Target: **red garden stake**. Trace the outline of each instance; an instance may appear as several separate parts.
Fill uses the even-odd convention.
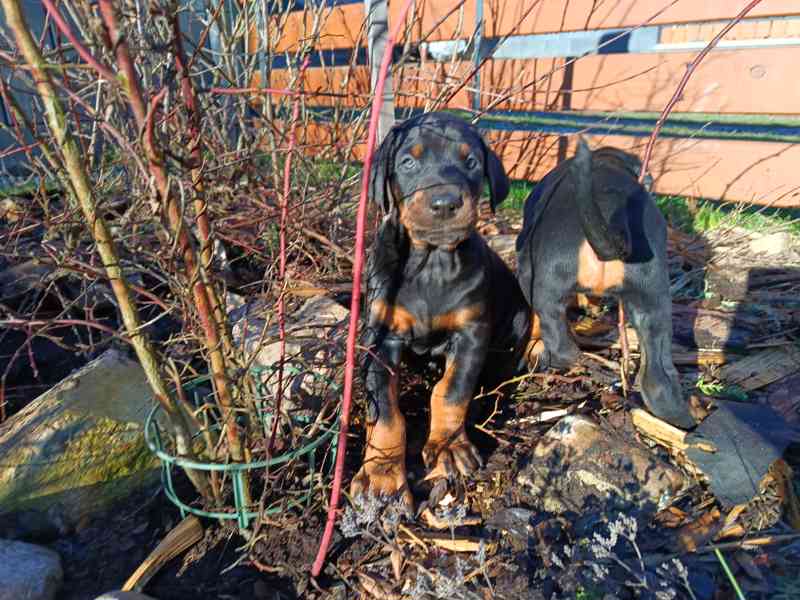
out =
[[[361,190],[357,214],[357,218],[352,294],[348,335],[347,339],[343,397],[340,418],[340,427],[333,483],[325,528],[311,572],[313,577],[319,576],[330,545],[337,515],[337,510],[340,497],[347,440],[354,374],[356,343],[360,309],[361,281],[364,253],[364,234],[366,226],[367,198],[369,177],[386,77],[391,62],[394,42],[404,24],[406,15],[414,0],[406,0],[389,34],[381,64],[371,110],[364,164],[362,169]]]

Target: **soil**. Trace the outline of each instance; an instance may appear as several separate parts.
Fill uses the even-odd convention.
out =
[[[408,419],[408,465],[410,482],[418,508],[464,505],[478,520],[476,525],[460,525],[459,518],[438,535],[461,541],[483,540],[484,545],[459,554],[441,549],[419,518],[400,527],[385,516],[361,525],[361,533],[349,538],[338,527],[323,575],[315,582],[308,575],[322,532],[329,488],[319,489],[305,512],[290,512],[262,523],[253,540],[246,540],[231,526],[205,520],[205,538],[182,556],[167,563],[143,590],[159,600],[318,598],[350,598],[367,589],[366,597],[395,598],[402,589],[420,598],[426,590],[436,598],[603,598],[603,591],[615,598],[657,598],[625,583],[631,579],[622,567],[610,565],[601,590],[589,582],[591,540],[607,534],[617,515],[594,512],[566,515],[547,514],[516,480],[538,440],[554,421],[536,422],[536,417],[558,408],[573,414],[586,414],[630,435],[637,444],[626,410],[640,404],[636,392],[625,400],[617,383],[617,373],[601,363],[567,373],[529,378],[498,404],[488,398],[474,404],[468,432],[487,464],[471,478],[434,486],[424,480],[421,452],[427,433],[427,396],[436,372],[402,380],[403,409]],[[157,487],[127,499],[107,514],[44,542],[61,554],[66,578],[57,600],[91,600],[103,592],[119,588],[149,553],[181,519],[180,513]],[[800,277],[794,276],[752,290],[752,305],[742,303],[717,347],[745,355],[765,346],[798,343]],[[704,484],[696,484],[668,510],[639,519],[637,547],[621,544],[616,550],[622,562],[636,564],[636,551],[645,555],[641,576],[650,588],[660,583],[657,567],[672,558],[679,529],[719,506]],[[800,547],[796,543],[728,553],[731,566],[749,599],[771,597],[800,566]],[[86,359],[43,340],[32,347],[33,355],[55,367],[45,373],[21,372],[14,380],[9,406],[12,413]],[[679,554],[697,598],[720,600],[734,596],[713,553]],[[722,299],[702,298],[703,283],[690,259],[676,251],[671,262],[679,278],[685,273],[695,293],[676,301],[676,307],[713,317],[726,314]],[[792,423],[797,416],[795,371],[748,394],[748,401],[772,405]],[[760,498],[782,521],[751,519],[747,532],[790,533],[779,494]],[[345,483],[356,470],[362,454],[361,409],[355,409]],[[718,366],[681,365],[679,370],[690,392],[699,375],[725,383]],[[604,323],[603,331],[614,331],[614,304],[584,309],[594,322]],[[694,336],[690,317],[676,320],[676,341]],[[4,335],[0,352],[6,356],[22,343],[20,334]],[[391,549],[400,550],[404,563],[397,581],[391,559]],[[618,349],[597,350],[610,365],[620,358]],[[794,450],[786,456],[791,467],[800,468],[800,453]],[[688,597],[673,576],[669,581],[679,598]],[[191,494],[189,483],[177,476],[182,493]],[[732,394],[734,385],[708,393]]]

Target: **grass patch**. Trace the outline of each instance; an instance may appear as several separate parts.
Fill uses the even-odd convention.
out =
[[[40,189],[38,180],[34,178],[30,182],[23,185],[16,186],[0,187],[0,199],[11,197],[30,197],[36,194]],[[61,186],[55,180],[49,180],[45,182],[44,191],[50,193],[61,191]]]
[[[525,181],[511,181],[510,191],[508,196],[501,206],[502,210],[517,212],[522,212],[526,200],[534,186],[531,182]]]
[[[800,209],[770,208],[755,206],[743,206],[727,203],[721,203],[706,199],[690,199],[681,196],[663,195],[656,195],[654,200],[671,227],[690,234],[712,230],[724,226],[737,226],[753,232],[772,230],[782,228],[800,237]],[[525,201],[535,185],[527,181],[513,180],[511,184],[509,195],[500,208],[502,212],[512,216],[516,216],[523,211]]]
[[[691,200],[680,196],[656,195],[656,202],[670,225],[674,228],[689,233],[694,233],[712,230],[722,226],[736,226],[755,232],[783,228],[795,235],[800,235],[800,210],[794,209],[767,208],[756,206],[741,206],[725,203],[720,203],[709,200]]]

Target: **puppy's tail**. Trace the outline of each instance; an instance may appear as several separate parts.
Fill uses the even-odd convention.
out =
[[[631,239],[626,216],[624,212],[612,215],[611,220],[603,214],[593,197],[592,182],[592,153],[585,141],[579,136],[577,150],[570,167],[572,179],[574,183],[578,216],[586,239],[601,261],[626,260],[631,255]]]

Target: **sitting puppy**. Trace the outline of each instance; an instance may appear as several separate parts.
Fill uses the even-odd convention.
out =
[[[525,204],[523,229],[517,239],[518,277],[525,295],[533,308],[531,343],[533,356],[528,358],[540,368],[565,368],[574,365],[579,357],[579,350],[568,330],[566,318],[566,300],[577,292],[595,296],[614,295],[622,301],[640,340],[641,362],[638,380],[645,404],[656,415],[677,426],[691,428],[695,423],[683,398],[677,372],[672,361],[672,316],[666,255],[667,233],[665,220],[647,190],[637,182],[642,165],[637,158],[620,150],[607,147],[591,152],[583,140],[579,140],[576,156],[553,169],[533,190]]]
[[[507,196],[510,184],[499,160],[471,125],[447,113],[428,113],[395,125],[377,150],[369,181],[370,198],[381,208],[384,216],[367,262],[367,302],[363,343],[366,348],[363,368],[367,401],[367,442],[364,463],[351,485],[351,493],[401,494],[406,505],[413,504],[406,477],[406,425],[398,405],[398,371],[405,353],[444,361],[444,375],[432,390],[430,433],[422,454],[427,467],[436,475],[468,474],[481,465],[481,458],[465,433],[465,419],[470,401],[481,383],[491,389],[524,367],[524,351],[530,331],[530,309],[513,274],[475,230],[483,184],[488,180],[492,209]]]

